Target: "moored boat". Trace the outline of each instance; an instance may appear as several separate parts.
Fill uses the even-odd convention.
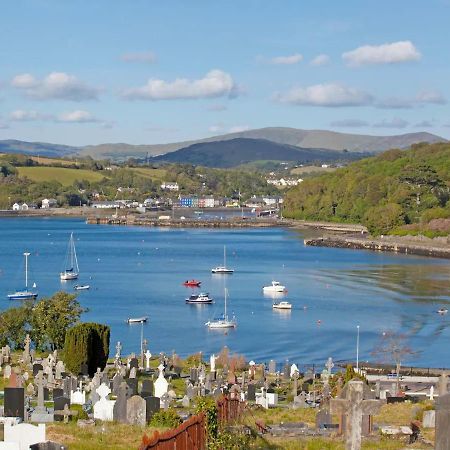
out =
[[[264,286],[263,288],[263,292],[266,293],[279,293],[286,292],[286,287],[282,285],[277,281],[272,281],[271,285],[269,286]]]
[[[78,278],[79,274],[79,268],[78,263],[73,236],[73,233],[71,233],[68,246],[68,249],[64,265],[65,269],[60,273],[60,277],[61,281],[65,281],[74,280]]]
[[[189,287],[200,287],[201,283],[202,282],[194,279],[190,280],[186,280],[183,284],[184,286]]]
[[[228,268],[226,265],[226,248],[224,245],[224,261],[222,266],[218,266],[210,270],[214,274],[232,274],[234,273],[234,269]]]
[[[440,315],[444,315],[448,313],[448,309],[446,308],[441,308],[436,312]]]
[[[143,317],[129,318],[125,321],[129,324],[136,323],[144,323],[148,321],[148,316],[141,316]]]
[[[24,253],[25,261],[25,288],[21,290],[17,290],[13,293],[7,295],[9,300],[33,300],[37,298],[38,294],[37,292],[28,288],[28,258],[30,255],[29,251]],[[37,284],[33,284],[33,288],[35,288]]]
[[[273,302],[272,308],[274,309],[287,310],[291,310],[292,308],[292,304],[286,301],[280,301],[282,302],[274,303]]]
[[[187,298],[186,299],[186,303],[193,304],[209,304],[213,302],[213,298],[209,297],[209,293],[201,293],[199,294],[194,294]]]
[[[224,300],[224,312],[223,316],[207,322],[204,324],[210,329],[223,329],[234,328],[238,325],[234,314],[230,319],[227,313],[227,298],[228,292],[225,287]]]
[[[76,290],[88,290],[90,289],[90,285],[75,285],[74,288]]]

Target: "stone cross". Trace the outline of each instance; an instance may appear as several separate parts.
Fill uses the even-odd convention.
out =
[[[30,334],[27,334],[24,342],[23,361],[25,364],[29,364],[31,362],[30,353],[30,349],[31,339],[29,335]]]
[[[116,350],[115,359],[116,362],[120,361],[121,355],[122,345],[120,341],[118,341],[116,347],[115,346]]]
[[[449,431],[450,417],[450,394],[446,394],[438,398],[435,404],[436,409],[435,428],[435,450],[448,450],[450,447],[450,435]]]
[[[146,359],[146,370],[149,370],[150,368],[150,359],[152,355],[150,351],[147,349],[144,355]]]
[[[435,397],[434,390],[434,386],[431,386],[430,389],[429,394],[428,396],[430,400],[434,400],[434,395]]]
[[[361,450],[362,421],[363,415],[370,415],[376,413],[380,408],[384,402],[380,400],[363,400],[363,394],[364,382],[355,380],[348,383],[348,389],[346,399],[331,399],[331,414],[345,414],[347,417],[345,435],[345,450]]]
[[[297,371],[296,370],[292,376],[293,380],[293,395],[294,397],[298,395],[298,386],[299,372]]]
[[[37,407],[36,409],[42,410],[45,408],[44,403],[44,380],[43,371],[39,371],[36,377],[35,376],[35,380],[37,387],[38,392],[37,399]]]
[[[216,354],[212,354],[210,357],[210,370],[211,372],[215,372],[216,370],[215,363],[216,365],[216,359],[218,359],[219,358],[214,355]]]
[[[329,357],[326,364],[325,365],[326,369],[327,368],[329,374],[331,374],[331,371],[334,366],[334,365],[333,361],[331,357]]]
[[[58,410],[54,411],[54,415],[60,415],[64,416],[64,423],[68,423],[69,421],[69,417],[72,416],[76,416],[78,415],[78,411],[70,410],[68,404],[65,404],[64,409],[62,410]]]

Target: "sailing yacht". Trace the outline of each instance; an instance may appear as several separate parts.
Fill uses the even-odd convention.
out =
[[[73,233],[71,233],[69,241],[67,253],[64,265],[65,268],[63,272],[60,273],[60,278],[62,281],[73,280],[77,279],[79,274],[79,269],[75,247],[75,245],[73,237]]]
[[[234,269],[228,268],[226,266],[226,246],[224,246],[224,259],[223,266],[218,266],[212,269],[211,270],[212,273],[217,274],[232,274],[234,273]]]
[[[30,253],[26,252],[24,253],[25,261],[25,288],[22,290],[17,290],[13,293],[8,295],[9,300],[30,300],[37,298],[38,294],[37,292],[32,290],[28,289],[28,256],[30,256]],[[36,288],[36,284],[33,284],[33,288]]]
[[[225,287],[224,300],[224,313],[222,317],[206,322],[205,325],[210,329],[221,329],[234,328],[238,325],[234,314],[231,319],[228,317],[227,310],[227,301],[228,291]]]

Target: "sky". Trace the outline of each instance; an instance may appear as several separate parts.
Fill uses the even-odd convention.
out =
[[[0,17],[0,139],[14,139],[76,145],[122,142],[134,144],[153,144],[201,138],[249,129],[278,126],[308,129],[326,129],[349,133],[387,135],[427,131],[450,139],[450,42],[448,35],[450,0],[314,0],[178,0],[16,0],[2,2]]]

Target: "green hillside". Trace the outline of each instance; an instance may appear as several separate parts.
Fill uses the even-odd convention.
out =
[[[76,169],[60,167],[50,167],[36,166],[34,167],[19,167],[18,169],[19,177],[25,177],[35,182],[52,181],[56,181],[60,183],[64,186],[69,186],[78,180],[85,180],[91,182],[96,182],[100,181],[106,176],[102,173],[84,169]]]
[[[440,143],[438,144],[416,144],[409,150],[390,150],[377,156],[356,162],[334,172],[306,180],[288,192],[285,201],[285,216],[301,219],[347,222],[357,222],[365,224],[374,235],[396,231],[400,233],[423,231],[427,231],[427,224],[433,219],[450,218],[450,144]]]

